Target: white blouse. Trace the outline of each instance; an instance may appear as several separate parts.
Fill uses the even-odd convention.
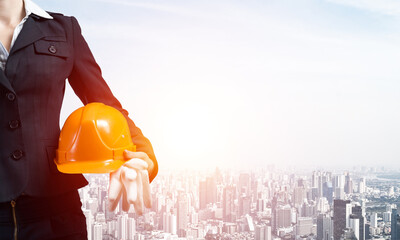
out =
[[[14,30],[10,47],[11,50],[26,21],[31,13],[32,13],[41,17],[49,19],[53,19],[53,17],[51,16],[45,11],[33,2],[30,0],[24,0],[24,6],[26,14],[24,18],[21,21],[16,27]],[[4,71],[7,60],[8,59],[9,53],[2,43],[0,41],[0,68]]]

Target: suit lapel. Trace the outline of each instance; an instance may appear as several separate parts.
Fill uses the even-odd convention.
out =
[[[33,18],[31,14],[24,24],[22,29],[10,51],[9,56],[7,62],[5,71],[0,71],[0,84],[7,88],[9,90],[15,93],[11,83],[9,79],[12,78],[15,73],[15,62],[18,59],[10,59],[18,56],[13,55],[17,51],[29,45],[45,36],[41,30],[38,22],[36,22]],[[11,61],[13,63],[10,65]]]
[[[14,93],[15,95],[15,92],[10,82],[6,76],[3,70],[0,69],[0,84],[2,85],[10,91]]]
[[[38,23],[34,20],[32,16],[29,16],[25,23],[12,48],[10,51],[10,56],[15,52],[42,38],[45,36],[38,25]]]

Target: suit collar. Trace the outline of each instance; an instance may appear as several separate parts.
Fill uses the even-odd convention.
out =
[[[37,16],[48,19],[53,19],[53,17],[51,16],[45,11],[33,2],[30,0],[24,0],[24,6],[26,14],[26,17],[30,15],[30,14],[34,14]]]
[[[15,52],[24,47],[44,37],[45,36],[38,24],[34,19],[33,20],[32,14],[26,21],[23,28],[10,51],[10,56]]]

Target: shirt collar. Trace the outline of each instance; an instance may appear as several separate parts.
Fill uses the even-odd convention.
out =
[[[41,17],[48,19],[53,19],[53,17],[51,16],[45,11],[33,2],[30,0],[24,0],[25,11],[26,13],[26,17],[33,13],[34,14]]]

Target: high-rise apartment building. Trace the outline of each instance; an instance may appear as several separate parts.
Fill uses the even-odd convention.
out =
[[[94,221],[93,217],[90,210],[88,209],[83,209],[82,211],[86,218],[87,233],[88,239],[92,239],[92,224]]]
[[[217,189],[216,182],[214,177],[207,177],[205,181],[200,181],[199,186],[199,196],[200,200],[199,204],[200,209],[202,209],[206,208],[207,204],[211,203],[215,203],[217,200]]]
[[[294,188],[293,196],[294,200],[295,201],[293,201],[295,205],[296,206],[301,206],[303,204],[304,200],[306,197],[306,192],[305,188],[301,187],[298,187]]]
[[[391,219],[391,239],[400,239],[400,216],[399,216],[397,208],[393,208],[392,210]]]
[[[313,219],[310,217],[300,217],[297,219],[296,234],[298,236],[308,235],[312,233],[313,223]]]
[[[317,218],[317,240],[331,240],[333,236],[333,220],[331,216],[327,214],[319,214]]]
[[[265,228],[265,233],[264,237],[265,235],[265,240],[272,240],[271,228],[272,227],[267,225]]]
[[[322,197],[323,193],[323,184],[324,178],[323,173],[322,173],[319,171],[314,171],[312,177],[312,188],[316,188],[317,190],[317,194],[316,196],[317,198]],[[314,198],[313,200],[315,200]]]
[[[126,214],[119,215],[117,219],[117,223],[118,237],[120,239],[127,239],[127,230],[128,214],[124,213]]]
[[[328,200],[329,204],[332,204],[333,198],[333,187],[331,182],[325,182],[323,185],[323,197],[324,197]]]
[[[188,223],[188,201],[187,197],[183,194],[181,194],[180,196],[179,194],[177,205],[177,222],[178,236],[181,237],[185,237],[186,235],[186,231],[185,233]]]
[[[353,184],[352,180],[350,176],[350,173],[346,173],[345,180],[345,184],[344,189],[345,193],[349,194],[353,193]]]
[[[271,219],[271,225],[272,231],[275,235],[277,232],[277,206],[278,208],[277,200],[277,196],[275,196],[272,198],[271,205],[271,210],[272,214]]]
[[[167,212],[163,214],[163,231],[168,233],[175,234],[177,233],[177,218],[175,214],[171,212]]]
[[[349,228],[352,232],[353,231],[354,236],[357,240],[361,240],[360,235],[360,220],[357,215],[352,214],[351,216],[350,214],[350,224]]]
[[[255,240],[270,240],[272,239],[271,232],[271,226],[268,226],[263,224],[261,225],[256,225],[255,230]]]
[[[277,219],[277,228],[286,228],[291,226],[291,207],[288,205],[278,208],[277,213],[276,221]]]
[[[334,224],[334,235],[333,233],[334,240],[340,240],[341,236],[344,232],[344,229],[349,225],[349,219],[351,212],[351,205],[350,200],[345,200],[335,199],[334,202],[333,220]],[[349,209],[349,204],[350,206],[350,212]]]
[[[127,236],[128,240],[134,240],[136,232],[136,220],[133,218],[128,218],[127,225]]]
[[[344,199],[345,197],[344,188],[337,187],[336,189],[335,187],[334,198],[335,199]]]
[[[353,227],[354,232],[355,231],[355,235],[358,236],[358,240],[365,240],[365,218],[363,214],[362,206],[357,205],[353,207],[352,208],[352,214],[350,218],[353,219],[358,219],[358,224],[360,225],[356,228],[358,228],[358,233],[356,233],[356,231]],[[354,222],[349,225],[355,224],[354,223],[355,220],[352,220]]]
[[[371,214],[370,219],[370,223],[371,227],[376,228],[378,226],[377,223],[377,218],[378,220],[377,213],[375,212]]]
[[[239,217],[248,214],[250,214],[251,201],[251,197],[243,194],[239,199]]]
[[[223,218],[224,222],[232,222],[235,220],[234,217],[235,207],[234,202],[236,189],[235,186],[231,185],[227,186],[226,186],[223,191],[223,201],[222,205],[223,211]]]
[[[101,240],[103,239],[102,226],[102,225],[97,223],[93,225],[93,240]]]
[[[199,208],[201,209],[205,209],[207,204],[207,185],[206,181],[200,181],[199,184]]]
[[[240,196],[243,192],[246,196],[249,196],[250,194],[250,188],[251,184],[250,183],[250,175],[247,173],[242,173],[239,175],[238,190]]]
[[[382,218],[385,223],[391,222],[391,214],[393,213],[389,212],[383,212],[382,214]]]
[[[344,190],[345,184],[345,176],[343,175],[338,175],[334,177],[333,186],[335,189],[338,188],[343,188]]]
[[[216,181],[214,177],[207,177],[206,180],[206,203],[213,203],[217,202],[217,186]]]

